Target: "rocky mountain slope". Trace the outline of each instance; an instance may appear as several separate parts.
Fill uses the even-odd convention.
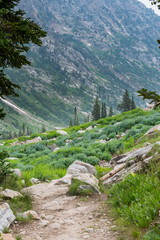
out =
[[[59,125],[67,124],[73,115],[73,110],[76,105],[82,113],[91,111],[94,96],[98,95],[108,106],[112,105],[115,107],[124,89],[128,89],[130,93],[134,93],[142,87],[159,91],[160,58],[160,54],[156,40],[160,38],[160,18],[151,9],[147,9],[140,1],[108,0],[81,1],[73,0],[62,0],[58,1],[44,0],[30,0],[26,1],[22,0],[20,4],[20,8],[24,9],[29,17],[30,17],[40,24],[48,34],[41,49],[31,45],[31,50],[28,55],[32,62],[32,67],[26,67],[19,71],[8,69],[7,73],[15,83],[19,83],[22,87],[19,98],[13,100],[17,105],[49,122]],[[137,97],[137,103],[140,101]]]

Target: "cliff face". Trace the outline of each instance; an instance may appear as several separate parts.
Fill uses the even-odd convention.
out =
[[[160,18],[152,11],[139,2],[134,0],[90,0],[86,1],[70,0],[22,0],[20,4],[20,8],[24,9],[26,14],[40,24],[48,33],[47,37],[43,41],[44,43],[41,49],[31,45],[31,50],[28,55],[32,62],[32,67],[26,67],[19,71],[8,70],[8,73],[11,77],[13,81],[22,85],[22,89],[20,93],[20,99],[13,99],[18,105],[50,122],[57,124],[67,124],[73,113],[74,105],[83,112],[87,112],[91,110],[94,96],[98,95],[109,107],[112,103],[115,107],[124,89],[128,89],[132,93],[143,87],[160,91],[160,53],[156,40],[160,38]]]

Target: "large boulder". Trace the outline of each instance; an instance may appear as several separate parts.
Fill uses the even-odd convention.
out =
[[[0,205],[0,232],[3,231],[4,228],[8,228],[10,225],[15,219],[15,217],[13,213],[8,204],[9,203],[4,203]]]
[[[71,184],[73,179],[78,179],[78,180],[83,182],[91,186],[93,186],[93,188],[97,188],[96,192],[97,191],[98,193],[98,179],[94,176],[96,173],[95,167],[87,163],[85,163],[81,161],[76,160],[72,165],[71,164],[67,170],[67,174],[62,178],[58,180],[57,180],[56,184],[58,185],[62,184],[66,184],[70,185]]]
[[[85,173],[89,173],[95,175],[96,175],[96,171],[95,167],[90,164],[77,160],[71,165],[70,165],[68,169],[67,170],[67,174],[76,175],[76,174]]]

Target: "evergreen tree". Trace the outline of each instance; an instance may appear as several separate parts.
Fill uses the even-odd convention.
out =
[[[128,90],[125,90],[125,93],[123,94],[122,101],[119,105],[118,103],[117,109],[123,112],[130,111],[131,109],[131,101]]]
[[[72,120],[70,120],[69,127],[73,127],[73,123]]]
[[[12,135],[11,131],[9,131],[8,138],[8,139],[12,139]]]
[[[14,139],[18,137],[17,136],[16,132],[14,132],[13,137]]]
[[[108,116],[110,117],[114,115],[113,111],[113,107],[111,106],[110,105],[109,112]]]
[[[137,108],[136,105],[134,101],[134,98],[132,94],[132,97],[130,109],[133,110]]]
[[[24,137],[25,135],[25,123],[23,123],[22,128],[22,133]]]
[[[96,97],[93,107],[92,115],[93,121],[96,121],[100,119],[100,106],[99,102],[98,97]]]
[[[101,118],[106,118],[107,117],[106,104],[104,103],[102,103],[101,116]]]
[[[22,136],[23,136],[22,130],[20,128],[18,135],[19,137]]]
[[[144,99],[148,99],[151,100],[150,104],[153,103],[154,103],[154,108],[158,108],[156,107],[160,106],[160,95],[159,95],[154,91],[149,91],[146,89],[142,88],[141,90],[137,91],[139,94],[138,96],[142,96],[144,101]]]
[[[89,115],[85,116],[84,117],[84,123],[90,122],[89,121]]]
[[[75,106],[74,113],[74,117],[73,126],[78,126],[79,125],[79,121],[77,113],[77,108]]]
[[[43,123],[41,131],[42,133],[46,132],[46,129],[44,124]]]
[[[39,46],[42,44],[41,37],[45,37],[46,33],[34,22],[29,19],[24,17],[25,12],[18,9],[17,6],[21,0],[0,0],[0,58],[0,97],[8,96],[12,95],[13,96],[17,96],[19,95],[15,92],[15,88],[21,88],[15,84],[7,78],[4,72],[4,69],[9,67],[16,68],[20,68],[25,65],[30,65],[30,61],[29,61],[24,53],[28,52],[30,47],[26,44],[33,43]],[[4,117],[1,111],[0,117]]]

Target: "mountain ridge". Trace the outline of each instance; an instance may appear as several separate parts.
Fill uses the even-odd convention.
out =
[[[138,105],[143,105],[137,97],[136,91],[143,87],[153,90],[160,90],[159,84],[160,64],[160,55],[156,41],[160,36],[160,19],[151,9],[147,9],[141,2],[131,0],[126,2],[122,0],[111,1],[97,0],[87,2],[85,1],[51,1],[47,0],[43,1],[31,1],[26,2],[22,0],[19,6],[27,12],[27,16],[32,18],[44,28],[48,33],[47,37],[43,41],[43,46],[39,48],[32,46],[28,56],[32,63],[32,67],[26,67],[19,71],[10,69],[6,70],[8,74],[15,83],[19,83],[23,88],[19,93],[21,98],[12,99],[17,105],[55,125],[68,125],[70,118],[73,118],[74,107],[77,106],[79,111],[85,114],[91,111],[93,102],[96,95],[103,101],[107,103],[108,109],[111,104],[115,108],[120,99],[123,94],[124,89],[128,89],[130,93],[134,94]],[[84,114],[80,114],[81,122]]]

